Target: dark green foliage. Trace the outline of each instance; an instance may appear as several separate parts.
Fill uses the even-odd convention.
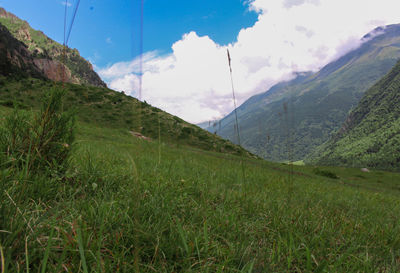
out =
[[[7,100],[0,100],[0,104],[1,106],[10,107],[16,107],[20,109],[28,109],[29,107],[25,104],[21,103],[17,101]]]
[[[330,140],[319,147],[308,159],[309,162],[325,165],[337,165],[363,167],[392,170],[400,170],[400,61],[389,73],[378,82],[364,95],[359,104],[349,115],[342,127]]]
[[[62,112],[62,99],[64,92],[58,89],[47,91],[43,99],[43,104],[39,112],[32,114],[19,110],[16,108],[12,114],[6,117],[0,129],[0,148],[1,168],[8,168],[17,171],[23,171],[27,174],[37,174],[43,172],[51,174],[62,174],[66,169],[68,158],[74,138],[74,113],[70,111],[66,112]]]
[[[326,177],[334,179],[338,179],[339,177],[334,173],[328,170],[323,170],[319,168],[315,168],[313,171],[313,173],[317,175]]]

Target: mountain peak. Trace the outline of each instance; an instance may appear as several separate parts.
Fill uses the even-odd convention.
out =
[[[4,8],[0,7],[0,18],[9,18],[13,19],[18,20],[19,18],[13,14],[5,10]]]

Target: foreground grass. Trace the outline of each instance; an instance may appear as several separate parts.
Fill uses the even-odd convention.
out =
[[[135,139],[127,131],[96,127],[81,123],[70,169],[65,177],[46,178],[42,177],[12,176],[5,171],[0,174],[0,249],[4,258],[4,272],[394,272],[400,271],[400,226],[399,175],[382,172],[361,173],[361,171],[336,168],[326,169],[337,174],[338,179],[332,179],[315,174],[314,167],[294,166],[293,180],[288,179],[288,166],[249,159],[244,160],[245,178],[243,178],[240,158],[233,156],[151,142]]]

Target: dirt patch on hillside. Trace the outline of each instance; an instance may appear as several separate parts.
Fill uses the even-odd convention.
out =
[[[151,141],[151,138],[145,136],[138,132],[131,131],[129,132],[133,135],[132,136],[148,141]]]

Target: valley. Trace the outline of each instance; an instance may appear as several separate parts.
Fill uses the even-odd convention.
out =
[[[318,72],[298,72],[291,81],[278,83],[267,92],[253,96],[238,108],[239,119],[243,148],[235,144],[233,114],[229,115],[220,121],[206,122],[197,126],[127,94],[110,89],[76,49],[67,48],[65,59],[61,54],[63,46],[0,7],[0,272],[306,272],[400,272],[400,176],[399,172],[400,25],[393,25],[375,30],[365,37],[361,46],[324,67]]]

